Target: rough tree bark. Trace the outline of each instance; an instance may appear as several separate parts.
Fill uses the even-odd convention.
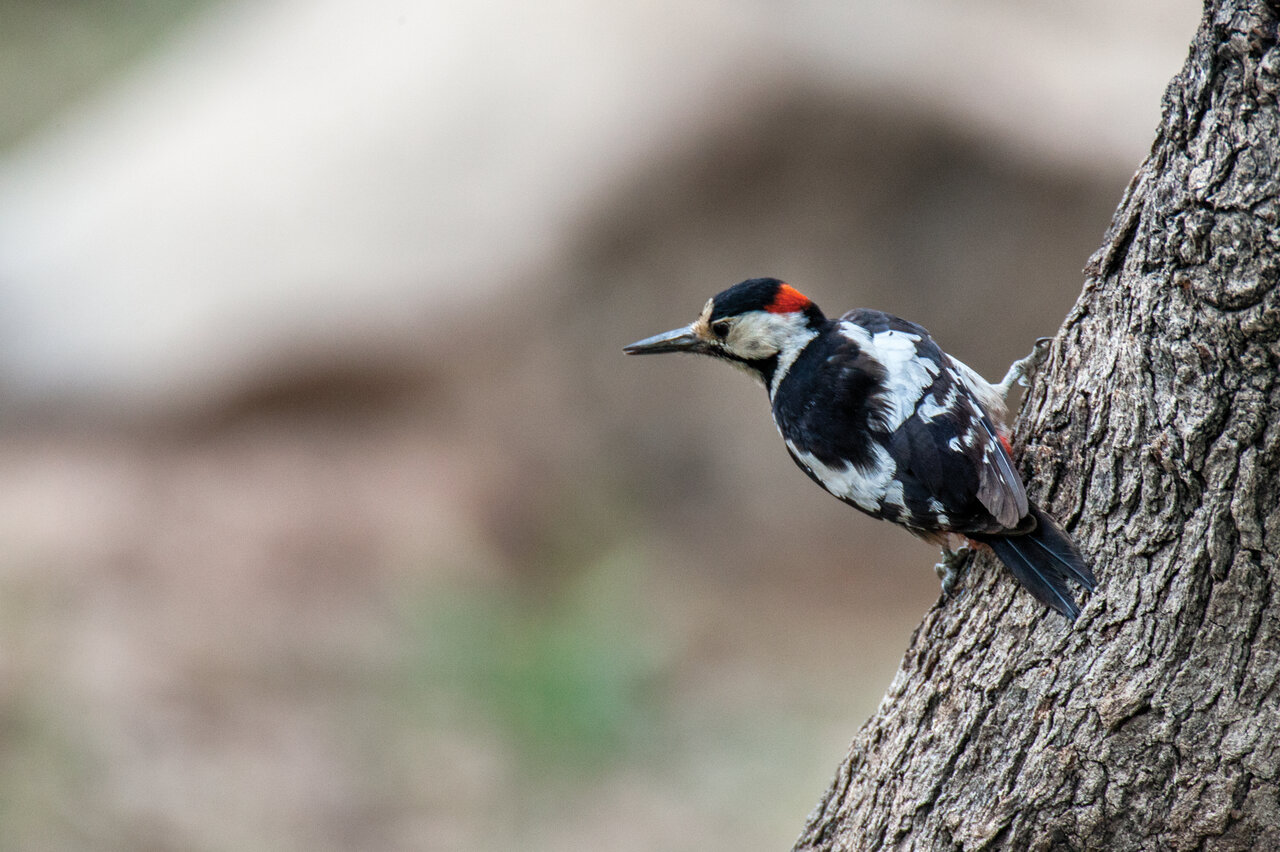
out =
[[[1157,139],[1120,203],[1103,246],[1090,261],[1082,294],[1055,341],[1049,363],[1026,399],[1018,424],[1020,463],[1032,494],[1070,528],[1102,582],[1074,629],[1032,600],[989,558],[980,560],[966,581],[967,595],[931,610],[917,631],[877,714],[863,726],[795,849],[914,849],[1280,850],[1280,283],[1280,48],[1277,43],[1278,4],[1259,0],[1210,0],[1185,65],[1166,91]]]

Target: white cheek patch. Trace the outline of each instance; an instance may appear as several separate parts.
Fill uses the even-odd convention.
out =
[[[801,313],[772,313],[765,311],[753,311],[740,316],[733,326],[725,343],[726,349],[740,357],[752,360],[766,359],[790,350],[792,354],[792,361],[802,347],[817,334],[807,327],[807,318]]]
[[[762,311],[741,315],[732,326],[728,336],[724,342],[725,349],[735,355],[750,360],[756,360],[773,356],[778,351],[768,324],[761,318],[765,315]]]
[[[817,336],[817,332],[809,327],[807,318],[801,313],[773,313],[765,311],[753,311],[740,316],[733,321],[727,339],[715,344],[737,359],[760,361],[777,357],[777,364],[773,372],[772,383],[768,388],[771,399],[781,381],[804,348]],[[737,364],[758,377],[758,373],[746,364]],[[708,328],[705,322],[709,317],[709,313],[699,320]]]

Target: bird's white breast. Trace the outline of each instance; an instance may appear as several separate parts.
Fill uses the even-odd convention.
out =
[[[874,463],[864,467],[844,463],[837,466],[829,466],[811,454],[802,450],[784,436],[784,440],[794,457],[810,471],[823,485],[826,490],[837,497],[848,500],[864,510],[873,513],[879,512],[886,503],[902,507],[904,503],[902,483],[894,478],[897,468],[896,464],[886,449],[877,443],[870,445]]]

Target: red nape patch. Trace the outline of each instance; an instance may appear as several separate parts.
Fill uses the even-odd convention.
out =
[[[1007,436],[1003,434],[999,434],[999,440],[1011,458],[1014,453],[1011,444]]]
[[[767,307],[767,311],[774,313],[803,312],[811,303],[808,298],[788,284],[782,283],[779,287],[776,294],[771,302]]]

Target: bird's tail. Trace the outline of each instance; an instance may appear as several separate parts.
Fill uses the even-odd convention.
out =
[[[1035,598],[1073,621],[1079,616],[1080,609],[1068,586],[1068,581],[1073,581],[1090,591],[1096,589],[1097,581],[1073,542],[1057,523],[1032,504],[1028,512],[1036,518],[1036,527],[1028,533],[1003,536],[970,535],[975,539],[988,545],[1021,583]]]

